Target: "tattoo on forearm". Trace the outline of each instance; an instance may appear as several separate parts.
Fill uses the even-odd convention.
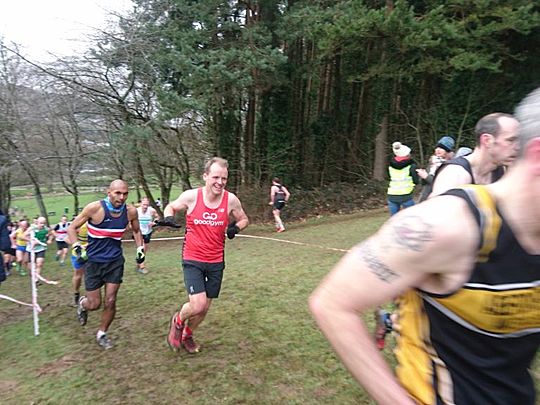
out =
[[[407,216],[400,218],[400,220],[392,224],[392,229],[394,232],[394,241],[399,245],[414,251],[418,252],[422,251],[426,243],[434,239],[434,234],[431,229],[432,227],[419,216],[414,215],[412,216]]]
[[[395,272],[382,262],[375,254],[370,246],[369,242],[364,242],[359,246],[358,251],[362,257],[364,261],[368,266],[372,273],[377,276],[380,280],[385,282],[390,283],[395,279],[399,278],[399,274]]]

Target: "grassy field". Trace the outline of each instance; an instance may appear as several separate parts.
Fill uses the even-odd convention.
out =
[[[84,328],[77,324],[74,308],[69,307],[72,297],[70,286],[71,269],[54,262],[52,248],[47,257],[44,276],[61,281],[57,286],[42,285],[39,289],[39,302],[44,310],[40,317],[40,336],[33,336],[32,313],[30,309],[0,299],[1,342],[0,347],[0,389],[3,404],[96,402],[141,404],[146,403],[172,404],[177,403],[240,404],[312,403],[363,404],[372,403],[344,369],[314,324],[307,307],[307,297],[342,254],[324,247],[347,249],[376,230],[387,216],[382,210],[368,214],[324,218],[291,225],[285,234],[275,234],[270,226],[249,227],[244,234],[301,242],[306,246],[271,240],[239,237],[227,243],[226,253],[227,265],[221,294],[196,335],[203,348],[200,354],[192,356],[170,352],[165,343],[169,317],[186,298],[179,265],[180,241],[153,241],[148,256],[149,275],[144,276],[134,273],[134,245],[126,242],[125,253],[127,260],[124,283],[119,292],[117,317],[109,330],[116,347],[104,352],[95,344],[95,333],[99,320],[99,312],[90,313],[88,324]],[[1,285],[0,293],[29,301],[29,279],[14,275]]]
[[[43,275],[61,282],[56,286],[42,285],[39,289],[39,302],[44,310],[40,317],[40,336],[33,336],[32,311],[27,308],[0,299],[0,395],[2,404],[63,404],[82,402],[116,404],[189,404],[374,404],[342,366],[312,320],[307,307],[308,295],[343,254],[327,248],[347,249],[374,232],[388,216],[383,209],[360,214],[323,217],[289,225],[287,232],[276,235],[271,226],[253,225],[243,233],[261,238],[239,237],[227,243],[225,276],[220,298],[214,302],[207,318],[195,335],[203,351],[195,356],[170,352],[165,342],[170,316],[186,298],[179,265],[180,241],[153,241],[147,259],[149,274],[145,276],[134,273],[134,244],[125,243],[126,268],[124,282],[119,292],[117,316],[109,332],[116,346],[108,351],[101,350],[94,341],[100,312],[90,313],[88,325],[81,327],[77,322],[70,288],[71,268],[59,266],[53,259],[53,247],[48,255]],[[13,274],[0,288],[0,292],[25,301],[30,301],[30,280]],[[391,337],[383,354],[390,363],[395,364],[391,351],[395,341]],[[538,360],[533,372],[538,376]],[[373,328],[371,317],[365,320]],[[292,244],[285,241],[300,242],[304,245]],[[155,237],[178,235],[167,233]]]

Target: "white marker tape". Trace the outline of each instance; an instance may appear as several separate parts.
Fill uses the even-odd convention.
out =
[[[0,299],[4,299],[24,306],[34,307],[34,305],[29,303],[23,302],[10,297],[2,294],[0,294]],[[40,305],[36,304],[36,308],[38,312],[42,312],[42,309],[38,306]]]
[[[310,244],[301,242],[291,241],[283,239],[274,238],[257,236],[251,235],[239,234],[235,237],[248,238],[259,239],[273,241],[298,245],[303,246],[311,247],[315,247],[321,249],[336,251],[341,252],[349,252],[349,249],[342,249],[329,247],[318,245]],[[183,237],[168,237],[166,238],[156,238],[151,241],[159,241],[176,240],[180,240],[185,238]],[[135,242],[131,239],[125,239],[127,240],[122,240],[122,242]]]
[[[290,241],[288,240],[275,238],[265,237],[250,235],[243,235],[239,234],[238,237],[250,238],[266,240],[275,241],[283,243],[286,243],[298,245],[312,247],[316,247],[322,249],[343,252],[348,252],[349,250],[342,249],[323,246],[294,241]]]
[[[36,277],[41,281],[47,284],[54,285],[60,284],[58,283],[60,282],[56,281],[49,280],[36,273]]]

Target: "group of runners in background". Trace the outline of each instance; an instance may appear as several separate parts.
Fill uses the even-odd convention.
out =
[[[106,350],[114,345],[107,332],[116,314],[116,297],[123,278],[125,261],[122,250],[121,241],[126,230],[131,229],[136,245],[136,272],[147,274],[145,259],[153,229],[159,218],[157,211],[150,206],[148,198],[143,198],[138,206],[126,205],[129,192],[127,183],[122,180],[115,180],[109,185],[106,199],[89,203],[70,223],[65,215],[52,229],[47,228],[45,218],[38,217],[30,227],[26,220],[19,221],[18,227],[11,233],[14,248],[17,261],[16,267],[19,274],[26,275],[30,265],[30,252],[35,253],[35,271],[41,276],[45,253],[48,245],[55,239],[57,244],[56,260],[63,266],[67,256],[70,243],[72,248],[71,261],[74,270],[72,279],[73,295],[72,305],[77,308],[77,319],[81,325],[86,325],[89,312],[103,307],[99,328],[96,334],[97,343]],[[183,348],[190,353],[199,352],[199,346],[193,338],[193,332],[202,321],[209,309],[211,301],[219,295],[224,266],[224,246],[225,236],[231,239],[249,223],[238,197],[224,189],[228,178],[228,162],[220,158],[213,158],[206,164],[203,175],[204,186],[183,192],[179,198],[165,207],[161,225],[177,227],[174,216],[177,211],[186,211],[186,226],[184,246],[182,250],[184,274],[189,299],[174,316],[167,342],[174,351]],[[285,230],[280,213],[290,197],[290,192],[274,177],[270,190],[272,210],[278,233]],[[80,294],[83,276],[85,280],[85,296]]]

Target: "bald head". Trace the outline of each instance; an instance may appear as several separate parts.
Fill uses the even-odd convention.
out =
[[[45,225],[46,227],[47,222],[46,218],[42,216],[41,216],[39,217],[38,217],[36,222],[39,228],[40,229],[42,229]]]
[[[109,201],[114,207],[119,208],[124,204],[127,199],[128,195],[128,184],[124,180],[118,179],[113,181],[112,181],[107,192]]]
[[[124,188],[128,188],[128,186],[127,182],[121,179],[116,179],[111,182],[109,186],[109,190],[115,189],[119,187]]]
[[[512,115],[498,112],[489,114],[481,118],[477,123],[475,127],[475,133],[477,145],[480,145],[480,139],[483,134],[490,134],[495,137],[497,137],[501,130],[502,125],[517,121]]]

